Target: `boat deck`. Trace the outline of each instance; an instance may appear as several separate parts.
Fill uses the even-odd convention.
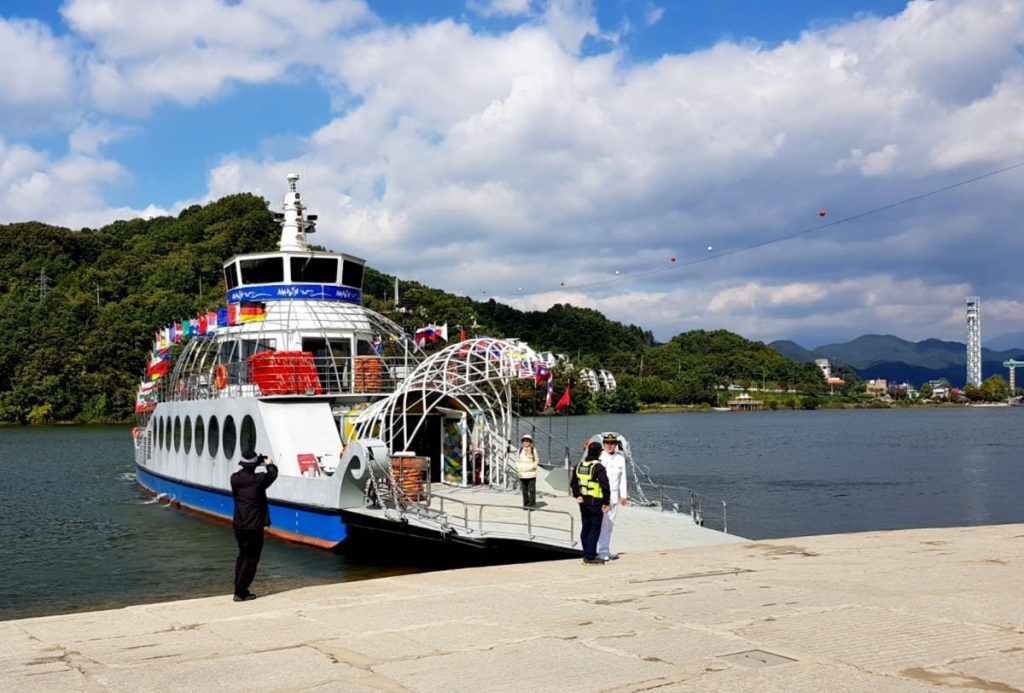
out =
[[[464,540],[484,542],[498,540],[508,540],[535,543],[539,547],[579,550],[580,515],[575,500],[567,495],[538,494],[538,507],[534,510],[523,509],[519,492],[505,492],[484,487],[463,487],[434,484],[428,502],[420,504],[422,513],[407,515],[409,523],[426,529],[444,527]],[[617,553],[634,553],[743,542],[744,538],[697,525],[689,515],[627,504],[619,509],[611,549]],[[367,508],[353,511],[379,519],[386,518],[386,510]]]

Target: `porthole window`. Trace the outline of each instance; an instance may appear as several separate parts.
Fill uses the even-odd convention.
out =
[[[194,437],[195,445],[195,451],[197,456],[202,454],[205,441],[205,426],[202,417],[197,416],[195,423],[195,433]]]
[[[235,423],[233,417],[226,416],[223,429],[223,452],[225,457],[230,460],[234,457],[237,440],[237,435]]]
[[[175,452],[180,451],[181,437],[181,418],[176,416],[174,420],[173,443],[173,447]]]
[[[168,421],[166,417],[161,417],[159,424],[159,446],[162,448],[166,448],[169,441],[169,437],[167,433]]]
[[[240,431],[240,451],[256,450],[256,430],[253,418],[247,414],[242,421]]]
[[[187,415],[184,421],[183,438],[184,453],[188,455],[191,451],[192,435],[193,431],[191,418]]]
[[[208,452],[211,458],[216,458],[219,449],[220,433],[219,424],[217,419],[215,416],[211,416],[209,421],[208,432]]]
[[[162,448],[164,436],[163,435],[163,421],[162,417],[157,417],[155,420],[155,438],[156,444],[158,448]]]

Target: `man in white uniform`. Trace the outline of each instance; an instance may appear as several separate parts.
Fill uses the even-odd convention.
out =
[[[610,540],[614,525],[617,509],[621,505],[626,505],[628,501],[628,489],[626,463],[625,457],[619,450],[619,440],[614,434],[608,434],[603,437],[603,451],[599,460],[606,469],[610,490],[609,510],[604,514],[598,544],[598,554],[600,559],[606,561],[618,558],[610,549]]]

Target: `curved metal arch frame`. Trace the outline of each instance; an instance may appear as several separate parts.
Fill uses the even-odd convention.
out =
[[[476,338],[451,345],[421,362],[396,391],[357,418],[354,425],[359,438],[376,434],[392,453],[404,450],[421,429],[428,415],[436,411],[442,402],[458,401],[469,414],[483,415],[484,429],[481,433],[484,458],[493,461],[507,455],[513,416],[511,409],[511,384],[513,380],[534,377],[534,363],[540,359],[530,347],[514,341],[486,338]],[[423,410],[411,414],[409,410],[410,400],[414,394],[413,404],[422,403]],[[411,417],[415,417],[411,430],[408,422]],[[431,402],[427,395],[438,394]]]

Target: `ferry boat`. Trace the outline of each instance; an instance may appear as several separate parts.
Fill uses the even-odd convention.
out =
[[[347,254],[312,250],[307,240],[318,218],[307,211],[292,173],[281,212],[274,214],[282,229],[277,251],[233,256],[223,263],[227,306],[160,330],[137,398],[138,426],[133,430],[138,484],[164,502],[229,521],[233,514],[230,480],[244,449],[274,458],[280,475],[268,491],[271,525],[268,532],[282,538],[332,549],[385,534],[447,542],[476,548],[500,546],[566,553],[579,552],[576,512],[567,495],[570,448],[511,411],[511,386],[516,379],[535,377],[539,355],[518,340],[473,338],[448,345],[428,357],[397,323],[361,305],[365,260]],[[520,437],[529,431],[544,451],[536,486],[541,496],[565,502],[528,510],[517,503],[514,456]]]

